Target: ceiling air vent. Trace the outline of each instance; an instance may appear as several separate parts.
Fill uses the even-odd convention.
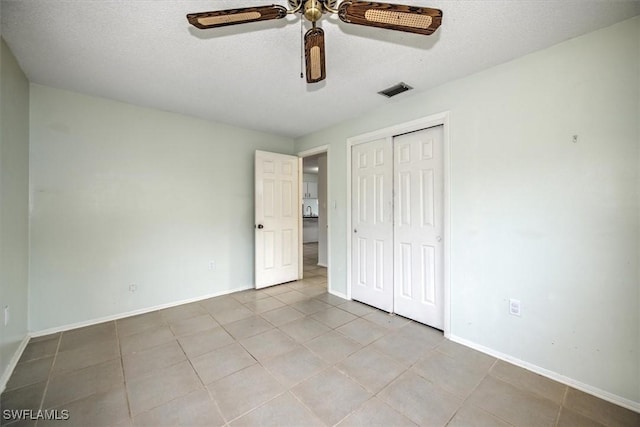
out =
[[[402,82],[399,83],[382,91],[378,92],[380,94],[389,98],[412,89],[414,89],[413,88]]]

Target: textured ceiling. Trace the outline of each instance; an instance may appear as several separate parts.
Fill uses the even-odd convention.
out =
[[[444,15],[442,27],[430,37],[346,24],[333,15],[325,15],[319,25],[326,31],[327,81],[310,85],[300,78],[301,58],[300,24],[298,15],[283,19],[208,30],[198,30],[189,26],[185,17],[187,13],[276,3],[287,6],[287,0],[182,0],[2,0],[2,35],[32,82],[282,135],[298,137],[446,82],[640,14],[640,1],[606,0],[466,1],[407,0],[390,2],[440,8]],[[416,89],[392,99],[383,98],[376,92],[403,80]]]

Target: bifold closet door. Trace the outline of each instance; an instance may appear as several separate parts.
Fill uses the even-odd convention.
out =
[[[443,162],[443,126],[439,126],[352,146],[352,203],[351,294],[352,298],[389,312],[393,312],[439,329],[444,327],[443,223],[444,193]]]
[[[352,146],[352,245],[351,294],[352,298],[389,312],[393,312],[393,212],[392,195],[393,165],[391,137]]]
[[[444,327],[443,306],[444,302],[443,293],[444,284],[443,269],[443,198],[444,194],[443,177],[443,126],[439,126],[394,137],[394,231],[394,312],[401,315],[440,329]]]

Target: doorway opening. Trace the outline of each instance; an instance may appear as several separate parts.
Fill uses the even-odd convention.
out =
[[[329,268],[329,219],[330,213],[328,191],[328,145],[298,153],[300,160],[300,201],[301,211],[300,244],[300,279],[316,284],[326,284],[327,291],[331,290]]]

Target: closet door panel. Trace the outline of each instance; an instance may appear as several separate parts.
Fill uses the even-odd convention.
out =
[[[443,140],[442,126],[430,128],[394,137],[393,141],[394,153],[394,266],[394,312],[401,315],[437,328],[443,329],[444,284],[443,279]]]
[[[352,298],[389,312],[393,311],[393,228],[392,193],[393,167],[391,139],[387,138],[352,146],[352,263],[351,294]]]

